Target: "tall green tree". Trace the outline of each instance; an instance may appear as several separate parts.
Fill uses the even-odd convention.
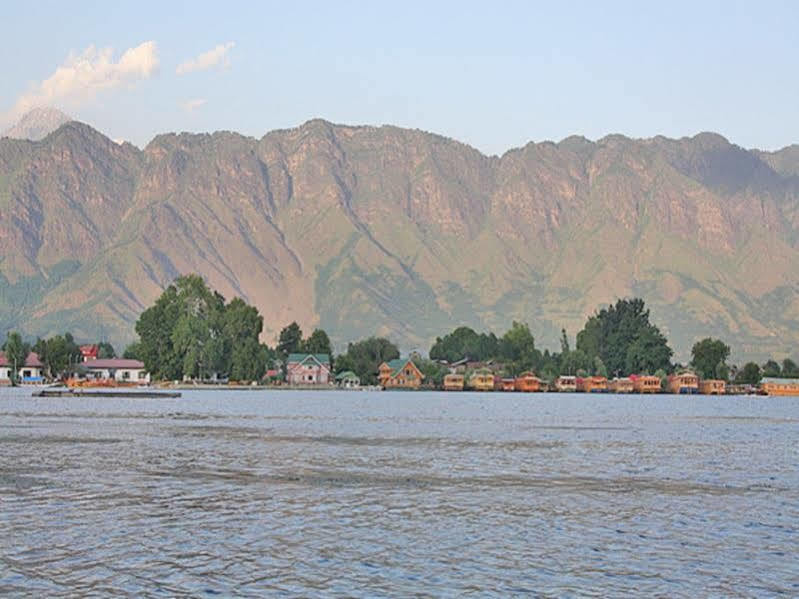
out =
[[[316,328],[308,338],[303,341],[302,346],[302,350],[304,353],[315,354],[326,354],[332,358],[332,346],[329,338],[326,332],[322,329]]]
[[[18,371],[24,364],[30,350],[23,341],[21,335],[17,332],[8,332],[4,347],[4,352],[9,365],[12,367],[11,378],[12,385],[18,383]]]
[[[336,372],[342,372],[348,370],[355,372],[364,384],[377,384],[378,367],[383,363],[401,357],[397,346],[387,339],[375,337],[370,338],[349,344],[346,353],[336,357]]]
[[[517,375],[526,370],[536,370],[541,362],[541,353],[535,347],[534,338],[527,324],[514,321],[511,327],[503,336],[500,343],[502,357],[506,360],[506,366],[511,374]]]
[[[768,360],[763,366],[763,376],[771,376],[775,377],[782,376],[782,370],[779,364],[773,360]]]
[[[706,338],[695,343],[692,349],[692,357],[691,366],[704,378],[720,378],[726,365],[726,361],[730,354],[730,347],[720,340],[710,338]]]
[[[108,342],[100,342],[98,345],[98,358],[103,359],[111,359],[116,358],[116,353],[114,348],[112,344]]]
[[[748,362],[737,374],[734,382],[737,384],[745,384],[756,385],[760,382],[762,375],[759,365],[753,362]]]
[[[789,378],[799,378],[799,367],[792,359],[787,358],[783,360],[782,367],[782,376]]]
[[[289,354],[300,352],[302,349],[303,334],[301,328],[296,322],[293,322],[282,329],[279,335],[277,351],[284,361]]]
[[[577,335],[577,349],[582,350],[592,361],[597,355],[601,358],[609,373],[613,375],[647,371],[651,372],[660,368],[668,370],[673,352],[659,329],[649,321],[649,312],[641,298],[618,300],[615,305],[608,306],[589,318],[584,327]]]

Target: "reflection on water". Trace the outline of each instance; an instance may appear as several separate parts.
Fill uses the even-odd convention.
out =
[[[13,390],[1,390],[0,409],[0,595],[61,596],[94,595],[176,596],[371,595],[535,595],[799,596],[799,401],[790,399],[366,393],[188,393],[181,399],[155,400],[32,399]]]

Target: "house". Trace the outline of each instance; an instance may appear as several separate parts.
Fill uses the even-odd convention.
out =
[[[471,375],[468,381],[468,386],[474,390],[479,391],[493,391],[495,387],[494,374],[490,371],[483,369],[481,369]]]
[[[724,395],[726,392],[726,382],[723,380],[706,379],[708,380],[701,380],[699,384],[699,393],[707,395]]]
[[[699,377],[695,374],[691,372],[685,372],[685,373],[670,375],[668,379],[667,387],[669,392],[673,394],[697,394],[699,391]]]
[[[360,388],[361,384],[360,378],[352,371],[348,370],[338,374],[335,378],[337,386],[341,388],[353,389]]]
[[[19,382],[31,384],[41,383],[43,380],[42,374],[44,366],[35,352],[30,352],[26,358],[24,364],[17,365],[17,376]],[[11,384],[11,375],[14,368],[14,364],[10,363],[3,352],[0,352],[0,384]]]
[[[760,391],[768,395],[783,396],[799,396],[799,379],[775,378],[767,377],[762,379],[760,386]]]
[[[329,354],[315,354],[293,353],[288,356],[286,364],[286,380],[289,384],[296,385],[328,385],[331,381],[331,364]]]
[[[633,382],[633,388],[635,393],[660,393],[662,383],[659,377],[651,375],[630,375],[630,378]]]
[[[611,393],[622,394],[632,393],[634,390],[634,385],[632,379],[628,377],[618,377],[608,382],[608,388]]]
[[[577,389],[577,380],[575,376],[561,376],[556,379],[555,384],[555,389],[559,392],[575,392]]]
[[[381,364],[379,368],[379,382],[381,386],[387,389],[391,388],[396,389],[419,389],[422,383],[424,376],[411,359],[396,359]]]
[[[525,392],[536,392],[541,391],[542,381],[531,372],[525,372],[516,377],[514,383],[514,387],[516,391]]]
[[[444,376],[443,383],[443,387],[445,391],[462,391],[464,387],[464,375],[459,373],[450,373]]]
[[[87,344],[79,347],[81,353],[83,362],[97,359],[99,355],[99,345],[95,344]]]
[[[608,382],[606,377],[598,376],[591,376],[587,377],[578,377],[576,381],[577,392],[596,393],[606,393],[608,390]]]
[[[86,372],[88,378],[113,380],[119,383],[142,384],[148,384],[150,381],[150,375],[146,370],[143,362],[133,359],[122,359],[118,358],[108,359],[98,359],[90,359],[82,365]]]

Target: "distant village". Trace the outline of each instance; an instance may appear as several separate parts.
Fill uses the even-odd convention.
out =
[[[136,322],[137,341],[127,347],[120,358],[108,343],[78,345],[69,333],[26,344],[18,332],[9,332],[0,352],[0,384],[44,385],[58,384],[70,387],[135,387],[157,385],[162,387],[241,388],[428,390],[527,393],[702,394],[707,395],[744,394],[799,395],[799,365],[787,358],[780,364],[771,359],[761,366],[751,361],[740,368],[727,364],[731,348],[719,339],[704,338],[694,344],[689,365],[675,364],[666,338],[652,322],[642,299],[622,299],[589,317],[573,348],[563,329],[560,351],[539,350],[528,324],[516,322],[501,336],[462,326],[435,340],[426,357],[415,351],[403,359],[397,346],[384,337],[371,337],[348,344],[346,351],[333,357],[331,340],[323,329],[316,329],[306,338],[296,322],[283,328],[274,349],[260,342],[264,317],[238,297],[228,302],[195,274],[178,278]]]

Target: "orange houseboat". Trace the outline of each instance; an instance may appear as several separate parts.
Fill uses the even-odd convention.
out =
[[[794,379],[774,378],[768,377],[761,380],[760,391],[768,395],[779,396],[799,396],[799,379]]]
[[[635,393],[659,393],[661,390],[661,380],[659,377],[651,375],[631,375],[630,377],[633,382],[633,388]]]
[[[606,377],[598,376],[592,376],[588,377],[578,377],[576,381],[578,392],[595,393],[604,393],[608,391],[608,382]]]
[[[556,379],[555,383],[555,387],[558,392],[575,392],[577,389],[577,380],[575,376],[561,376]]]
[[[726,391],[726,383],[722,380],[701,380],[699,384],[699,393],[707,395],[724,395]]]
[[[668,389],[671,394],[697,394],[699,391],[699,377],[693,373],[684,373],[680,374],[670,375],[668,378]]]
[[[541,391],[541,380],[532,373],[530,372],[525,372],[515,379],[514,386],[516,391],[525,392],[536,392]]]
[[[633,381],[628,377],[621,378],[615,378],[611,381],[608,382],[608,387],[611,392],[618,394],[623,394],[632,393],[634,389]]]
[[[464,374],[451,373],[446,375],[443,380],[443,386],[445,391],[462,391],[464,387]]]

